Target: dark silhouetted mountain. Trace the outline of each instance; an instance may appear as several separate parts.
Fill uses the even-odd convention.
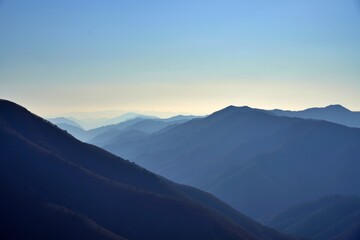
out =
[[[296,117],[308,119],[313,119],[324,120],[340,124],[351,127],[360,127],[360,112],[355,112],[351,111],[344,107],[340,105],[330,105],[323,108],[311,108],[301,111],[286,111],[277,109],[269,111],[277,115],[282,116]]]
[[[175,181],[195,186],[210,192],[219,197],[246,214],[256,218],[279,211],[296,203],[331,194],[360,194],[360,176],[357,171],[360,167],[360,129],[347,127],[337,124],[324,121],[277,116],[264,110],[230,106],[201,119],[194,119],[174,127],[151,134],[138,140],[120,141],[110,141],[104,148],[116,154],[132,160],[148,169]]]
[[[94,146],[79,141],[54,125],[29,112],[24,108],[6,100],[0,100],[0,180],[1,198],[0,202],[1,220],[0,235],[1,239],[275,239],[288,239],[290,238],[255,222],[209,194],[188,186],[176,184]]]
[[[293,206],[277,214],[262,219],[262,222],[271,227],[283,232],[316,240],[329,240],[333,239],[352,240],[360,239],[360,198],[356,196],[335,195],[323,197],[317,200],[310,201]]]
[[[48,120],[53,123],[57,125],[64,124],[73,126],[79,128],[83,129],[83,128],[76,120],[68,119],[70,118],[61,117],[58,117],[54,118],[49,118]]]

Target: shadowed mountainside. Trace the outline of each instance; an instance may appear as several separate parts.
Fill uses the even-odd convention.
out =
[[[278,230],[287,233],[301,236],[316,240],[329,240],[333,239],[352,240],[360,239],[360,198],[356,196],[351,196],[335,195],[333,196],[327,196],[319,199],[298,204],[278,213],[267,217],[261,220],[265,224]]]
[[[211,192],[246,214],[256,218],[267,214],[274,213],[299,202],[331,194],[360,194],[360,187],[357,183],[360,179],[357,169],[360,169],[360,129],[351,128],[330,122],[278,116],[263,110],[254,109],[247,107],[237,107],[231,106],[200,119],[195,119],[171,128],[146,136],[129,139],[116,139],[107,143],[104,148],[116,154],[132,160],[152,171],[176,181],[198,187]]]
[[[18,239],[22,238],[43,239],[153,239],[290,239],[285,236],[259,224],[244,216],[211,195],[187,186],[175,184],[138,166],[91,145],[79,141],[57,127],[15,104],[5,100],[0,100],[0,185],[2,194],[0,207],[2,225],[0,233],[2,239]]]

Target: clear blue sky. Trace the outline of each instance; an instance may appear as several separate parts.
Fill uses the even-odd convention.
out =
[[[0,97],[15,101],[42,115],[53,115],[76,111],[125,110],[187,112],[197,114],[209,113],[227,105],[249,105],[253,107],[295,109],[339,103],[353,110],[360,110],[360,0],[247,0],[162,0],[0,0]]]

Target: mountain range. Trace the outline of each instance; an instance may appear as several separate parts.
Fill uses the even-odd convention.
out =
[[[115,124],[107,125],[93,129],[85,130],[82,127],[71,124],[67,121],[61,122],[52,122],[62,129],[65,130],[77,138],[82,141],[96,144],[101,145],[127,132],[132,131],[138,131],[145,134],[152,133],[160,130],[168,126],[183,123],[191,119],[196,118],[195,116],[184,116],[180,115],[174,117],[163,119],[151,117],[146,117],[144,116],[135,118]]]
[[[338,104],[336,104],[323,107],[318,107],[310,108],[303,110],[299,111],[281,110],[282,109],[266,110],[269,112],[279,116],[297,117],[300,118],[311,119],[324,120],[340,124],[351,127],[360,127],[360,112],[352,111]],[[130,120],[137,118],[146,119],[159,119],[158,117],[136,113],[129,112],[113,118],[107,119],[91,119],[79,120],[72,117],[63,117],[49,118],[48,120],[57,125],[66,124],[72,125],[81,128],[92,129],[102,127],[100,126],[114,125]],[[173,117],[167,119],[173,121],[177,119],[187,119],[189,120],[197,117],[189,115],[187,116],[181,115]]]
[[[81,142],[49,122],[31,113],[17,104],[4,100],[0,100],[0,185],[2,196],[0,201],[1,221],[0,235],[2,239],[203,239],[270,239],[279,240],[292,238],[262,225],[243,215],[218,199],[209,194],[188,186],[177,184],[144,169],[133,163],[111,154],[95,146]]]
[[[324,120],[340,124],[351,127],[360,127],[360,112],[355,112],[348,109],[338,104],[330,105],[326,107],[322,108],[311,108],[300,111],[286,111],[277,109],[269,111],[277,115],[282,116],[296,117],[308,119],[313,119]]]
[[[133,132],[127,135],[122,135],[107,142],[102,142],[99,146],[115,154],[129,159],[146,168],[168,178],[178,182],[191,185],[213,193],[242,212],[254,218],[259,218],[265,215],[278,212],[294,204],[331,194],[360,194],[360,175],[358,171],[360,167],[360,129],[320,120],[281,116],[265,110],[242,107],[229,106],[206,117],[195,119],[146,135]]]

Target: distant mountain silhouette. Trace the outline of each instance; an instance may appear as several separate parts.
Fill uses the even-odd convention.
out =
[[[169,122],[185,122],[189,120],[197,118],[201,118],[203,116],[187,115],[177,115],[175,116],[161,119],[162,121]]]
[[[169,126],[180,124],[186,122],[190,118],[180,116],[176,116],[169,119],[138,119],[130,120],[121,124],[114,126],[106,126],[100,130],[108,129],[102,133],[97,132],[95,137],[94,137],[86,142],[93,144],[101,147],[105,145],[109,142],[118,142],[123,140],[129,140],[127,132],[131,132],[135,131],[144,135],[156,132]],[[97,131],[97,128],[89,132],[93,133]]]
[[[122,114],[116,117],[109,118],[105,117],[99,117],[99,112],[93,112],[95,113],[88,112],[84,113],[78,112],[74,112],[76,113],[68,113],[77,116],[77,118],[69,117],[65,117],[65,118],[73,121],[79,124],[83,129],[88,130],[96,128],[99,128],[103,126],[118,124],[129,120],[137,118],[150,119],[156,119],[159,117],[130,112]],[[59,123],[70,123],[66,122],[59,121],[57,122],[52,122],[56,124]],[[54,118],[57,119],[61,119],[64,117],[57,117],[59,118]],[[90,114],[94,114],[93,116]],[[51,120],[53,119],[48,119]]]
[[[113,140],[103,145],[106,150],[132,160],[148,169],[175,181],[191,185],[209,191],[243,212],[255,218],[279,211],[296,203],[330,194],[360,194],[360,176],[357,171],[360,167],[360,129],[347,127],[337,124],[324,121],[278,116],[263,110],[241,107],[230,106],[204,118],[191,120],[187,122],[149,135],[131,139],[127,141],[124,137],[119,141]]]
[[[349,240],[356,240],[360,239],[360,198],[356,196],[350,196],[336,195],[334,196],[328,196],[315,200],[302,203],[291,207],[279,213],[263,219],[262,222],[280,231],[309,238],[315,240],[330,240],[334,239]]]
[[[53,123],[57,125],[65,124],[68,125],[73,126],[79,128],[84,128],[76,121],[68,118],[62,117],[57,117],[55,118],[49,118],[48,120]]]
[[[83,129],[75,126],[64,123],[57,123],[59,124],[54,124],[56,125],[60,128],[67,131],[67,132],[73,136],[77,136],[75,137],[80,140],[84,140],[88,138],[89,132],[89,131]]]
[[[139,117],[135,118],[121,122],[116,124],[106,125],[101,127],[88,130],[83,130],[82,128],[76,127],[70,124],[59,122],[61,123],[55,124],[62,129],[65,130],[72,135],[82,141],[92,143],[101,146],[106,143],[116,138],[120,138],[125,132],[134,130],[139,131],[146,133],[152,133],[158,131],[171,125],[183,123],[191,119],[196,118],[195,116],[184,116],[180,115],[165,119],[145,117],[147,118]]]
[[[130,120],[138,118],[147,119],[156,119],[159,117],[147,115],[136,113],[130,112],[128,113],[122,114],[122,115],[117,117],[111,118],[107,120],[102,122],[102,125],[105,126],[110,125],[114,125]]]
[[[286,111],[277,109],[269,111],[277,115],[282,116],[296,117],[309,119],[313,119],[324,120],[340,124],[351,127],[360,127],[360,112],[353,112],[344,107],[340,105],[330,105],[323,108],[311,108],[301,111]]]
[[[5,100],[0,100],[0,180],[1,198],[0,203],[1,218],[0,239],[275,239],[290,239],[290,238],[255,222],[236,211],[211,195],[191,187],[176,184],[94,146],[79,141],[49,122],[29,112],[25,108]]]

